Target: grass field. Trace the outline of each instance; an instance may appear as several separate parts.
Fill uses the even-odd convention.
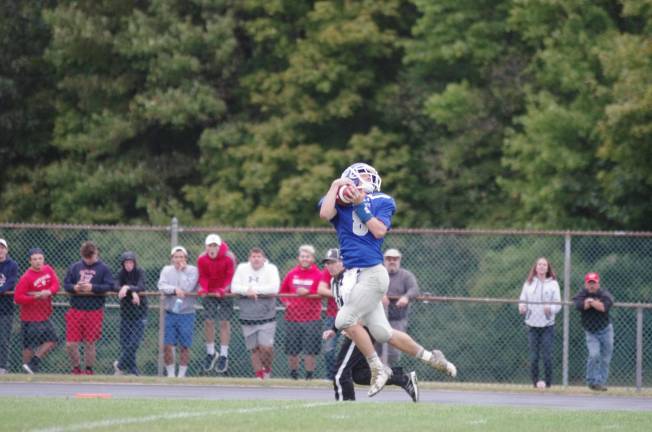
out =
[[[652,412],[603,412],[539,409],[507,408],[405,403],[379,403],[359,402],[353,403],[261,402],[174,400],[40,398],[0,398],[0,429],[8,431],[24,430],[44,432],[93,430],[98,431],[202,431],[256,432],[261,431],[333,432],[426,431],[516,431],[520,432],[541,431],[651,431]]]

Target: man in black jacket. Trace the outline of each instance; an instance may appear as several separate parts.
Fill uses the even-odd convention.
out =
[[[585,287],[573,298],[576,308],[581,314],[581,322],[585,331],[588,354],[586,370],[586,380],[589,388],[596,391],[607,391],[606,386],[613,349],[614,331],[609,315],[609,310],[613,303],[613,298],[610,293],[600,288],[600,278],[598,273],[593,272],[585,274]]]

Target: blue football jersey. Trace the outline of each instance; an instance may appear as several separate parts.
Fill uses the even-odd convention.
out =
[[[353,206],[344,206],[336,205],[337,215],[330,220],[336,230],[344,265],[346,269],[371,267],[383,262],[382,246],[385,239],[376,239],[366,226],[353,211]],[[381,192],[375,192],[366,196],[365,201],[370,207],[371,212],[374,216],[385,224],[388,230],[391,228],[391,220],[397,208],[394,199],[390,196]]]

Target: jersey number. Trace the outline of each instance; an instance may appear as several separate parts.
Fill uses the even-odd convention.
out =
[[[359,236],[363,236],[367,234],[369,230],[366,224],[362,223],[362,222],[359,217],[354,211],[352,214],[352,229],[353,233]]]

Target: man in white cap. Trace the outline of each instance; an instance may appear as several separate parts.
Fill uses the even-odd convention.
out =
[[[179,345],[180,355],[178,377],[185,377],[187,372],[194,329],[196,296],[188,295],[197,291],[198,273],[196,266],[187,264],[188,254],[185,248],[181,246],[175,246],[171,251],[171,265],[167,265],[162,269],[158,283],[158,289],[166,295],[165,302],[164,358],[164,362],[166,366],[167,377],[171,378],[175,377],[174,348]]]
[[[392,328],[403,332],[407,332],[409,308],[409,303],[419,295],[419,288],[414,274],[407,270],[401,267],[401,252],[397,249],[392,248],[385,251],[384,256],[384,265],[388,272],[390,281],[388,290],[386,294],[383,298],[383,304],[387,309],[387,314],[389,322]],[[400,357],[401,351],[387,344],[387,363],[392,368],[397,367]]]
[[[4,239],[0,239],[0,375],[7,373],[7,365],[8,351],[14,316],[14,302],[12,296],[5,293],[13,291],[17,281],[18,275],[18,267],[16,262],[8,256],[8,242]]]
[[[202,298],[202,303],[204,310],[204,331],[206,347],[206,355],[203,366],[205,373],[215,368],[217,372],[226,373],[228,366],[228,352],[231,329],[230,321],[233,315],[233,300],[225,296],[230,293],[230,287],[235,270],[235,256],[229,249],[228,245],[216,234],[209,234],[205,240],[205,252],[198,258],[197,263],[199,274],[199,294]],[[220,321],[220,351],[218,356],[215,349],[215,321]]]

